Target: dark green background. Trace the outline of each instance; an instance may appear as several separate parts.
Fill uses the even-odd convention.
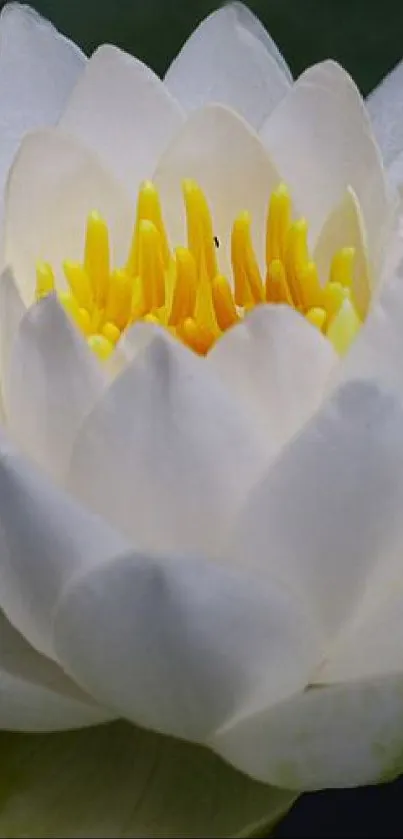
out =
[[[326,57],[332,57],[340,61],[351,73],[365,94],[369,92],[389,69],[403,57],[403,0],[380,0],[373,2],[366,0],[249,0],[248,6],[257,13],[279,45],[294,73],[298,73],[307,66]],[[158,72],[163,72],[183,41],[201,19],[221,3],[210,0],[116,0],[31,0],[33,5],[88,51],[101,42],[115,43],[132,52],[152,66]]]

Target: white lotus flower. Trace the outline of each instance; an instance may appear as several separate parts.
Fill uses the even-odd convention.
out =
[[[403,441],[403,287],[400,272],[399,201],[387,181],[365,106],[350,77],[332,61],[310,68],[295,83],[267,33],[244,7],[235,3],[210,16],[190,38],[162,81],[140,62],[111,46],[100,47],[85,65],[55,127],[33,130],[23,139],[9,175],[5,200],[4,271],[0,287],[0,332],[4,424],[0,459],[0,728],[39,731],[85,726],[116,717],[208,746],[255,779],[294,789],[373,783],[398,769],[403,743],[402,565]],[[19,111],[22,128],[54,120],[82,60],[74,48],[22,6],[5,9],[1,25],[15,27],[8,46],[23,33],[47,83],[58,60],[66,71],[56,103],[31,116]],[[310,258],[304,222],[289,221],[290,199],[310,223]],[[263,234],[270,199],[267,233],[267,287],[262,280]],[[183,179],[189,241],[186,245],[181,187]],[[49,56],[36,48],[41,37],[47,38]],[[36,95],[47,98],[43,85],[33,81]],[[133,205],[140,195],[133,237]],[[108,230],[115,269],[110,267]]]

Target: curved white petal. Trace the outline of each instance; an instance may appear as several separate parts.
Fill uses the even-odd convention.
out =
[[[246,410],[257,425],[268,438],[276,451],[282,447],[292,435],[298,431],[319,406],[324,396],[330,374],[338,360],[331,344],[317,329],[309,324],[299,313],[287,306],[257,306],[241,323],[223,335],[207,356],[207,363],[212,364],[222,378],[225,386],[231,389],[244,404]]]
[[[112,718],[112,714],[100,708],[71,681],[57,665],[36,652],[10,624],[0,610],[0,730],[43,732],[75,728],[96,724]]]
[[[353,280],[352,287],[354,302],[360,314],[364,318],[367,313],[370,302],[372,287],[380,284],[381,278],[378,274],[375,278],[368,263],[368,245],[365,227],[357,197],[351,187],[349,187],[340,202],[332,210],[326,219],[319,233],[315,246],[313,258],[317,266],[320,279],[323,285],[330,277],[330,271],[332,259],[337,252],[346,247],[354,247]]]
[[[388,205],[385,179],[379,152],[371,132],[370,125],[357,90],[351,78],[340,68],[326,63],[324,72],[323,65],[314,66],[303,73],[287,96],[269,117],[262,129],[261,136],[283,178],[288,184],[298,207],[308,218],[313,242],[329,212],[342,198],[349,185],[354,189],[361,207],[367,232],[370,258],[377,272],[380,253],[379,238],[388,219]]]
[[[351,621],[329,651],[323,664],[316,675],[314,681],[322,684],[342,682],[350,680],[355,681],[359,679],[395,675],[403,676],[403,653],[401,640],[403,628],[403,565],[398,546],[399,556],[395,558],[393,576],[389,569],[380,569],[375,580],[369,582],[363,602]],[[386,577],[388,581],[387,587],[382,577]]]
[[[247,210],[251,213],[253,233],[258,259],[263,257],[267,207],[270,194],[279,182],[280,178],[257,135],[234,113],[220,105],[209,105],[192,114],[159,163],[153,179],[161,194],[167,225],[173,245],[183,244],[185,240],[185,216],[181,187],[184,178],[194,178],[204,190],[212,212],[214,231],[220,242],[218,257],[221,270],[228,274],[231,270],[230,249],[230,234],[233,221],[240,212]]]
[[[91,211],[95,210],[102,214],[109,225],[114,262],[118,265],[126,261],[132,232],[133,208],[129,197],[91,152],[76,139],[55,128],[33,132],[23,140],[9,175],[5,207],[5,260],[12,268],[17,285],[26,304],[32,303],[35,284],[35,266],[38,259],[50,262],[62,283],[61,268],[64,260],[81,261],[83,257],[86,220]]]
[[[63,310],[56,297],[52,295],[33,305],[25,314],[16,333],[3,386],[7,421],[11,432],[22,448],[50,474],[57,478],[62,479],[69,461],[74,440],[82,422],[104,390],[106,382],[101,365],[76,327]]]
[[[59,123],[62,129],[73,134],[98,154],[104,164],[120,181],[135,200],[140,183],[151,176],[160,156],[180,127],[184,117],[180,107],[157,76],[145,65],[135,58],[110,45],[100,46],[89,60],[84,71],[69,100]]]
[[[403,368],[401,362],[403,351],[403,333],[402,329],[403,315],[403,264],[395,275],[390,277],[381,290],[381,294],[374,299],[371,310],[364,324],[344,361],[337,370],[337,378],[343,381],[356,378],[372,378],[377,379],[392,388],[403,398]]]
[[[313,614],[330,636],[342,626],[359,602],[369,575],[387,552],[395,549],[401,539],[401,512],[403,501],[403,409],[401,400],[372,382],[354,380],[338,389],[275,462],[259,485],[250,495],[245,511],[239,520],[232,547],[233,553],[238,562],[260,568],[260,574],[271,573],[309,601]]]
[[[369,95],[366,102],[374,133],[381,150],[386,168],[389,169],[397,157],[403,150],[403,125],[402,98],[401,94],[403,81],[403,62],[400,62],[381,82]]]
[[[156,336],[161,334],[161,329],[158,325],[140,320],[136,322],[122,333],[113,353],[104,365],[104,368],[112,380],[123,371],[129,362],[133,361],[152,341]]]
[[[381,290],[386,282],[390,281],[399,269],[403,261],[403,179],[402,182],[402,191],[398,191],[397,197],[393,207],[389,226],[385,233],[383,248],[384,248],[382,267],[380,275],[380,282],[376,289]]]
[[[16,337],[18,328],[26,310],[18,292],[13,275],[10,269],[6,268],[0,276],[0,352],[1,384],[2,392],[4,389],[4,380],[8,364],[10,352],[14,341]]]
[[[345,787],[377,783],[391,779],[401,772],[403,767],[403,680],[401,676],[387,679],[377,679],[310,689],[270,709],[227,726],[210,743],[216,751],[241,770],[264,782],[299,791],[332,787]]]
[[[78,578],[65,591],[55,618],[55,647],[64,667],[84,686],[122,715],[148,728],[194,740],[202,740],[244,707],[273,703],[303,686],[319,657],[318,639],[305,606],[276,583],[193,557],[154,556],[132,553],[99,566]]]
[[[16,453],[2,433],[0,445],[0,605],[11,622],[35,648],[54,659],[51,633],[53,612],[63,587],[75,573],[93,564],[128,549],[128,544],[99,519],[84,510],[31,463]]]
[[[159,335],[134,359],[113,383],[82,426],[74,447],[67,486],[82,502],[126,533],[137,548],[164,552],[172,550],[206,551],[215,555],[250,487],[264,469],[270,443],[259,437],[240,404],[232,398],[204,360],[161,330]]]
[[[278,49],[264,28],[247,7],[240,3],[230,3],[206,18],[192,34],[168,70],[164,81],[168,88],[188,112],[212,102],[219,102],[232,108],[245,118],[257,130],[271,111],[286,94],[290,87],[291,74]]]
[[[392,189],[396,189],[398,191],[402,189],[403,181],[403,153],[399,152],[395,157],[390,165],[387,169],[387,176],[388,182]]]
[[[52,25],[28,6],[17,3],[10,3],[4,6],[0,16],[0,133],[1,139],[0,162],[0,194],[2,195],[8,171],[23,135],[32,128],[56,123],[73,86],[85,65],[85,57],[77,46],[59,33]]]

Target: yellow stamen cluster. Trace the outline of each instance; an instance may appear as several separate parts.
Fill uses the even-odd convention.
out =
[[[194,181],[186,180],[183,185],[187,225],[187,247],[178,247],[172,254],[163,221],[158,193],[152,182],[145,182],[139,192],[134,232],[126,265],[116,269],[111,268],[108,227],[98,213],[92,212],[88,218],[83,263],[66,261],[63,266],[68,290],[58,292],[59,299],[101,360],[108,358],[124,330],[137,321],[142,320],[166,327],[178,338],[199,354],[206,354],[218,338],[239,320],[247,310],[261,303],[285,303],[295,308],[330,339],[338,351],[345,352],[361,325],[352,295],[353,248],[345,248],[334,255],[327,283],[320,284],[315,263],[310,259],[307,241],[307,222],[303,219],[292,221],[291,201],[287,188],[282,184],[270,197],[266,227],[266,270],[263,278],[252,244],[249,213],[243,212],[234,221],[231,238],[232,283],[220,273],[217,261],[217,244],[210,212],[204,193]],[[49,263],[37,263],[36,298],[40,299],[55,290],[54,274]]]

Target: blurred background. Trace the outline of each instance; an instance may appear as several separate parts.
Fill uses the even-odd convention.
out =
[[[364,94],[368,93],[382,77],[403,55],[403,4],[397,0],[384,0],[372,3],[367,0],[247,0],[247,5],[258,15],[282,50],[294,74],[300,73],[305,67],[326,57],[333,57],[345,66],[353,76]],[[144,0],[31,0],[31,4],[77,42],[88,52],[100,43],[108,41],[120,45],[149,64],[159,73],[163,73],[184,40],[201,19],[220,4],[218,0]]]
[[[295,75],[311,64],[329,57],[336,59],[351,73],[365,96],[403,56],[403,3],[395,0],[370,3],[366,0],[248,0],[247,5],[258,15],[277,43]],[[159,73],[163,73],[185,39],[202,18],[221,4],[212,0],[129,0],[30,0],[33,6],[79,44],[88,53],[102,42],[111,42],[135,54]],[[275,832],[277,838],[308,837],[403,837],[403,780],[383,787],[329,792],[303,796]]]

